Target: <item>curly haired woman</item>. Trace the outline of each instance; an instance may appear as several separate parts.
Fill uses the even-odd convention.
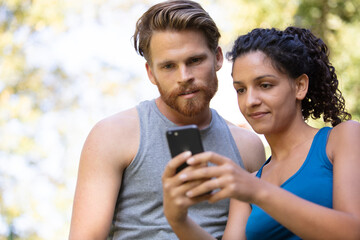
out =
[[[216,202],[226,198],[231,198],[229,217],[223,239],[360,239],[360,147],[360,123],[351,120],[351,115],[345,111],[345,102],[338,87],[338,81],[335,71],[328,58],[328,49],[322,40],[316,37],[307,29],[289,27],[283,31],[275,29],[256,29],[236,40],[233,49],[226,55],[233,63],[232,75],[234,87],[237,93],[239,109],[256,133],[264,134],[271,149],[271,156],[261,168],[253,175],[246,172],[226,158],[210,151],[192,156],[189,152],[178,155],[167,166],[163,175],[164,203],[165,214],[174,231],[180,239],[213,239],[186,215],[188,207],[204,200]],[[310,117],[316,119],[322,117],[324,121],[331,123],[332,127],[314,128],[305,122]],[[190,167],[177,174],[174,169],[185,161],[194,167]],[[207,167],[200,167],[196,164],[210,162],[215,165]],[[212,190],[212,194],[201,195]]]

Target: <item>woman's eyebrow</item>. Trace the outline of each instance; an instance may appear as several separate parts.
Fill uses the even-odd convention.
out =
[[[255,78],[254,77],[254,81],[258,81],[264,78],[270,77],[273,78],[277,78],[277,77],[271,74],[267,74],[259,76]],[[241,81],[233,81],[233,84],[240,84],[243,82]]]

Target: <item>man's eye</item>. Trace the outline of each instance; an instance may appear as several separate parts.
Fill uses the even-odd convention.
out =
[[[169,69],[173,68],[174,65],[172,64],[167,64],[162,67],[165,69]]]
[[[193,58],[190,60],[190,64],[193,64],[196,63],[194,64],[199,63],[201,62],[201,58]]]

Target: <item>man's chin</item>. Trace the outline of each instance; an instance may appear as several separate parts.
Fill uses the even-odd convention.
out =
[[[177,112],[178,113],[186,117],[194,117],[200,114],[204,111],[209,107],[209,101],[203,96],[199,96],[193,99],[189,99],[177,98],[175,99],[171,97],[166,97],[162,96],[163,101],[171,108]]]
[[[187,117],[192,117],[196,116],[200,114],[205,110],[206,110],[207,106],[206,104],[200,104],[202,105],[196,104],[187,104],[184,106],[177,106],[176,111],[181,114]]]

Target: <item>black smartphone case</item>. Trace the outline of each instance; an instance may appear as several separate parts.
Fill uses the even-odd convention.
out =
[[[174,157],[185,151],[191,151],[193,155],[200,153],[204,151],[202,143],[199,128],[195,125],[185,125],[187,126],[182,126],[170,128],[166,131],[166,135],[170,151],[172,157]],[[177,173],[183,169],[189,165],[185,163],[177,169]]]

